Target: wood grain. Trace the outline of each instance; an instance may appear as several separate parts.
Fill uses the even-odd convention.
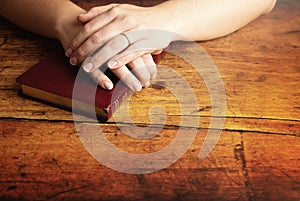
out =
[[[215,127],[211,129],[222,130],[220,138],[210,155],[201,161],[198,156],[212,120],[222,119],[222,115],[212,115],[211,97],[203,79],[192,66],[177,56],[167,53],[160,64],[174,69],[186,79],[192,87],[198,100],[198,105],[196,109],[187,113],[182,112],[175,96],[167,89],[159,86],[159,83],[153,83],[151,87],[133,95],[129,103],[131,121],[118,120],[116,116],[106,123],[94,124],[89,119],[74,126],[72,113],[19,97],[15,79],[22,73],[38,62],[49,52],[62,49],[57,41],[39,36],[21,29],[0,17],[0,196],[0,200],[171,200],[300,200],[300,140],[300,65],[300,25],[299,0],[279,0],[273,12],[259,18],[240,30],[228,36],[210,41],[197,42],[207,52],[218,69],[226,91],[227,108],[224,128]],[[91,129],[97,130],[101,128],[105,136],[115,146],[130,153],[145,154],[161,150],[172,142],[181,128],[187,132],[191,129],[197,129],[197,135],[193,143],[182,157],[172,165],[158,172],[137,175],[124,173],[113,170],[101,164],[91,156],[81,142],[79,137],[82,125],[89,125]],[[121,128],[134,129],[132,122],[141,127],[151,126],[150,116],[157,120],[152,131],[159,133],[152,139],[146,140],[138,140],[126,135]],[[86,9],[100,4],[98,0],[73,0]],[[138,5],[149,6],[157,4],[161,0],[141,1],[120,1],[113,1],[122,3],[130,2]],[[174,43],[173,47],[180,48],[190,55],[196,50],[184,43]],[[182,116],[199,121],[199,126],[183,125],[181,121]],[[152,109],[158,105],[165,108],[166,115],[160,110]],[[101,1],[101,4],[113,3],[111,1]],[[121,117],[125,114],[120,109]],[[187,134],[183,139],[190,139]],[[190,58],[195,61],[200,58]]]
[[[1,199],[18,198],[29,200],[33,198],[40,200],[138,200],[142,199],[153,200],[247,200],[254,198],[258,200],[276,200],[276,198],[285,198],[285,200],[291,200],[299,196],[299,174],[300,167],[298,150],[300,145],[298,138],[294,136],[262,135],[258,133],[232,132],[224,131],[213,152],[203,160],[198,160],[198,154],[207,130],[199,130],[195,141],[183,157],[175,163],[167,168],[158,172],[140,175],[134,175],[122,173],[112,170],[98,163],[83,147],[72,123],[65,123],[25,121],[5,121],[1,120],[0,125],[2,127],[0,144],[1,152],[1,176],[0,189]],[[140,140],[127,137],[115,125],[101,125],[103,131],[114,145],[132,153],[151,152],[164,146],[177,133],[177,129],[165,129],[160,133],[160,137],[141,144]]]
[[[226,90],[228,110],[227,117],[270,119],[299,120],[299,113],[300,101],[296,98],[300,92],[299,81],[299,35],[297,31],[299,19],[297,10],[293,9],[293,5],[299,5],[298,1],[280,1],[272,14],[262,17],[236,33],[220,39],[200,43],[212,58],[219,70]],[[29,101],[23,100],[17,96],[15,82],[16,77],[41,59],[51,49],[60,48],[58,43],[24,32],[3,20],[1,20],[1,33],[3,40],[0,51],[1,59],[0,88],[3,89],[0,107],[2,117],[31,118],[35,119],[42,118],[40,113],[45,114],[45,118],[60,120],[65,119],[70,120],[70,114]],[[196,72],[187,72],[188,64],[179,60],[173,55],[167,55],[162,64],[169,66],[179,71],[193,86],[199,99],[199,109],[211,106],[207,90],[202,78],[194,79]],[[145,90],[138,95],[138,100],[150,101],[144,105],[149,105],[154,100],[148,97],[149,91]],[[210,110],[202,111],[201,115],[210,116]],[[138,108],[146,112],[134,112],[137,116],[141,113],[146,113],[148,109]],[[22,109],[17,113],[15,105],[21,105]],[[158,94],[162,91],[153,89],[149,92]],[[143,123],[147,122],[143,116],[137,118]],[[173,114],[177,115],[181,112],[173,108]],[[288,11],[287,15],[281,17],[281,14]],[[162,100],[169,97],[161,96]],[[287,20],[292,18],[296,20]]]

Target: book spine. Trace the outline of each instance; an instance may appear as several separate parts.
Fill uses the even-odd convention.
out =
[[[107,116],[108,120],[121,105],[122,104],[127,101],[128,101],[128,98],[131,97],[131,96],[134,92],[128,88],[127,88],[121,93],[120,93],[118,97],[114,98],[114,99],[110,105],[109,109],[107,111],[108,113],[108,118]]]

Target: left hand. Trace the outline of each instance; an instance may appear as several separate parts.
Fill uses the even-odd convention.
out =
[[[78,16],[78,20],[83,23],[85,23],[82,29],[75,37],[66,49],[66,55],[70,57],[70,64],[76,65],[80,63],[96,48],[103,45],[118,35],[122,34],[122,33],[134,30],[155,29],[162,29],[168,27],[171,20],[166,19],[167,17],[161,12],[156,10],[156,7],[141,7],[125,4],[110,4],[110,5],[95,7],[86,13]],[[136,37],[132,42],[140,38]],[[116,52],[117,55],[120,52]]]
[[[117,76],[122,80],[126,75],[125,83],[131,88],[133,81],[136,87],[136,81],[133,75],[131,75],[125,65],[132,69],[133,72],[140,82],[140,85],[146,87],[150,85],[150,80],[155,78],[156,74],[156,67],[150,53],[158,53],[170,43],[171,39],[170,35],[167,37],[163,37],[162,32],[151,30],[142,30],[148,27],[159,27],[152,22],[147,21],[150,14],[150,8],[145,8],[124,4],[120,5],[116,4],[112,4],[107,6],[102,6],[93,8],[85,14],[78,17],[81,22],[87,22],[84,27],[75,37],[72,41],[69,48],[67,48],[66,54],[72,58],[70,60],[72,64],[77,64],[83,61],[92,50],[96,49],[92,56],[88,57],[82,65],[86,72],[90,74],[95,80],[98,80],[99,85],[103,87],[103,80],[108,83],[109,79],[102,76],[102,80],[94,76],[96,75],[100,76],[98,67],[102,66],[108,61],[108,65]],[[123,34],[119,34],[128,30],[132,30]],[[133,31],[138,29],[142,31]],[[158,19],[156,22],[160,22]],[[126,42],[126,48],[124,45]]]
[[[108,66],[116,76],[120,78],[125,84],[131,88],[136,88],[137,84],[147,88],[150,84],[150,80],[156,78],[156,65],[150,53],[157,49],[152,46],[156,41],[152,42],[147,40],[141,40],[131,45],[131,40],[135,40],[135,38],[140,38],[143,36],[147,36],[142,32],[139,31],[135,32],[130,32],[119,35],[109,41],[103,46],[101,46],[94,50],[85,60],[82,65],[83,69],[92,76],[94,80],[98,82],[100,86],[104,86],[103,82],[109,81],[108,78],[99,74],[100,70],[98,69],[104,66]],[[147,33],[152,33],[153,35],[154,31],[147,30]],[[127,65],[132,71],[131,73],[129,69],[124,65]],[[95,75],[101,77],[100,81]],[[107,65],[105,63],[110,60]],[[121,51],[120,55],[117,54]]]

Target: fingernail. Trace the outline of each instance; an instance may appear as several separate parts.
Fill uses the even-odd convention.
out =
[[[83,68],[84,68],[85,71],[89,73],[92,69],[93,68],[93,64],[92,63],[89,63],[85,64]]]
[[[113,89],[113,84],[111,82],[107,81],[104,82],[104,87],[109,90]]]
[[[71,65],[77,65],[77,61],[78,61],[76,57],[71,57],[70,62]]]
[[[133,85],[133,89],[136,91],[141,91],[142,87],[140,83],[134,82]]]
[[[146,88],[148,88],[150,86],[150,82],[149,81],[143,86]]]
[[[157,75],[157,73],[154,73],[151,78],[152,79],[156,79]]]
[[[71,48],[69,48],[65,51],[65,55],[68,57],[70,57],[72,53],[73,52]]]
[[[116,65],[119,63],[115,60],[112,60],[108,62],[108,66],[109,68],[113,68],[117,66]]]

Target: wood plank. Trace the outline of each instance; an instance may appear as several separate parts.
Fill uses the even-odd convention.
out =
[[[228,97],[228,109],[229,115],[254,117],[281,118],[294,118],[299,120],[299,104],[299,81],[300,76],[299,71],[300,39],[299,34],[300,14],[296,7],[300,7],[300,2],[295,0],[289,1],[278,1],[274,10],[271,14],[263,16],[256,20],[237,32],[220,40],[209,41],[201,44],[213,58],[220,71],[225,84]],[[258,108],[252,110],[253,105]]]
[[[299,89],[298,76],[299,72],[296,72],[294,67],[281,68],[282,70],[275,73],[270,73],[264,72],[265,66],[260,67],[256,69],[254,63],[243,63],[243,68],[236,69],[236,65],[229,65],[233,67],[226,68],[226,72],[223,76],[224,85],[227,94],[228,112],[227,111],[228,116],[248,117],[292,119],[299,120],[299,99],[293,98],[298,96],[300,88]],[[201,105],[199,107],[205,107],[210,105],[208,94],[207,90],[202,80],[193,80],[193,77],[197,76],[197,73],[187,72],[181,69],[187,67],[186,64],[181,63],[173,64],[168,61],[177,59],[169,55],[162,63],[176,69],[189,81],[195,90]],[[6,90],[11,89],[16,90],[15,81],[16,77],[26,70],[37,61],[34,61],[24,66],[24,62],[20,62],[19,66],[13,67],[4,64],[0,76],[0,88]],[[149,91],[139,93],[141,97],[148,96]],[[8,104],[2,101],[2,107],[7,108]],[[7,94],[3,91],[4,96],[11,97],[11,94]],[[161,98],[166,99],[170,97],[162,96]],[[255,71],[250,71],[246,69],[255,69]],[[293,63],[297,63],[297,61],[290,60]],[[12,62],[9,57],[7,61]],[[278,85],[274,85],[274,83],[281,83]],[[144,100],[153,101],[148,98]],[[9,108],[7,109],[14,110],[14,108]]]
[[[247,174],[249,178],[249,186],[252,190],[252,196],[253,200],[300,200],[300,194],[300,142],[299,138],[277,135],[279,136],[265,135],[252,135],[248,133],[243,133],[242,135],[245,158],[245,163]]]
[[[299,113],[300,103],[298,97],[300,93],[300,89],[298,80],[299,74],[299,45],[300,41],[297,32],[299,13],[296,8],[300,1],[280,1],[272,14],[262,17],[248,26],[229,36],[211,41],[200,43],[209,53],[219,69],[226,90],[228,107],[227,115],[235,117],[267,118],[276,119],[288,119],[299,120],[300,111]],[[1,113],[4,117],[11,116],[9,117],[21,116],[24,118],[40,118],[39,115],[33,117],[31,113],[24,113],[20,115],[15,110],[7,101],[11,96],[11,92],[5,93],[9,89],[15,90],[15,78],[31,66],[40,60],[42,56],[51,48],[59,48],[59,44],[53,44],[53,40],[48,40],[22,31],[1,19],[1,38],[4,38],[0,50],[1,59],[0,88],[5,90],[0,92],[4,96],[1,100],[1,111],[8,110],[6,114]],[[191,82],[195,89],[200,102],[199,108],[210,106],[209,99],[202,80],[193,80],[194,74],[185,70],[188,64],[180,62],[172,55],[168,55],[162,64],[170,66],[181,73]],[[35,107],[36,103],[26,102],[30,108]],[[146,100],[149,98],[147,92],[141,94]],[[209,111],[203,111],[204,115],[209,115]],[[20,105],[17,98],[15,105]],[[181,114],[177,110],[174,114]],[[277,30],[272,27],[279,27]],[[288,20],[292,18],[297,20]],[[162,98],[168,98],[163,95]]]
[[[14,91],[7,90],[4,92],[10,95],[4,96],[0,93],[0,102],[5,102],[5,104],[0,104],[1,112],[1,119],[17,119],[59,121],[73,121],[73,116],[71,112],[66,111],[52,107],[26,99],[18,97]],[[266,133],[283,134],[299,136],[300,134],[300,122],[292,120],[282,120],[272,119],[254,118],[232,117],[226,117],[223,129],[228,131],[240,131],[259,132]],[[132,102],[131,107],[132,121],[117,121],[118,124],[130,124],[134,123],[141,126],[154,125],[151,121],[150,123],[149,112],[151,116],[156,116],[157,119],[163,119],[164,115],[153,111],[151,113],[148,107],[141,109],[141,105],[134,105]],[[211,116],[206,116],[202,112],[198,112],[189,116],[191,121],[195,122],[195,120],[200,118],[198,128],[205,129],[210,128]],[[168,114],[166,117],[167,121],[155,125],[159,126],[162,125],[187,126],[180,123],[181,118],[180,115],[174,114]],[[108,122],[113,124],[115,120],[113,116]],[[11,108],[15,108],[13,118]],[[119,115],[124,110],[120,109],[117,114]],[[215,129],[222,129],[219,127],[212,127]],[[93,121],[88,119],[87,118],[86,122]]]
[[[64,124],[47,122],[23,121],[6,121],[0,120],[1,129],[0,138],[1,160],[0,171],[0,191],[1,199],[7,198],[14,198],[30,200],[35,199],[74,200],[89,199],[118,200],[197,200],[201,199],[210,200],[222,199],[231,200],[277,200],[277,198],[295,199],[299,194],[299,164],[300,156],[298,151],[300,143],[297,137],[289,136],[255,134],[251,133],[228,132],[224,131],[215,148],[209,156],[202,160],[198,159],[199,150],[206,134],[207,130],[199,130],[196,139],[184,156],[175,163],[167,168],[157,172],[139,175],[126,174],[112,170],[98,163],[85,149],[79,139],[73,124],[69,123]],[[164,129],[158,136],[150,140],[139,140],[128,137],[114,125],[103,125],[101,127],[106,137],[118,148],[135,153],[147,153],[159,150],[169,143],[177,133],[177,128]]]
[[[183,156],[172,165],[158,172],[137,175],[118,172],[102,165],[91,156],[80,141],[73,123],[71,113],[18,97],[15,78],[40,60],[48,51],[60,49],[60,45],[55,41],[26,32],[0,18],[0,180],[0,200],[219,200],[300,200],[300,157],[299,150],[300,113],[299,86],[300,40],[299,33],[300,15],[299,10],[300,0],[279,0],[275,9],[271,14],[262,17],[232,35],[211,41],[200,43],[214,60],[221,74],[227,94],[228,108],[224,130],[213,152],[203,160],[199,160],[198,155],[211,121],[211,105],[207,89],[203,81],[187,63],[168,53],[162,63],[177,70],[190,82],[197,95],[199,106],[196,111],[184,115],[180,110],[178,103],[168,90],[154,85],[133,96],[130,102],[130,113],[134,122],[143,127],[150,124],[149,115],[163,119],[161,111],[150,110],[152,106],[158,103],[166,108],[167,116],[166,124],[158,123],[153,129],[158,135],[149,140],[134,139],[126,135],[121,128],[135,129],[129,122],[123,121],[117,126],[112,118],[107,124],[89,124],[91,129],[101,128],[108,140],[117,147],[131,153],[142,154],[151,153],[170,145],[180,128],[187,132],[192,128],[180,123],[180,116],[187,116],[192,119],[200,117],[200,124],[197,128],[197,135],[195,141]],[[98,0],[84,1],[75,1],[87,8],[97,4]],[[149,1],[131,1],[137,4],[150,5],[157,4],[159,0]],[[182,140],[191,139],[187,133]],[[111,158],[116,160],[114,153],[110,154]],[[187,53],[194,49],[185,48]],[[184,43],[174,44],[183,47]],[[163,130],[157,131],[162,124]],[[100,1],[105,4],[110,1]],[[80,128],[86,124],[79,124]]]
[[[230,200],[237,199],[246,200],[249,193],[246,187],[242,167],[242,161],[236,158],[234,152],[236,144],[240,141],[240,136],[232,133],[224,133],[211,155],[203,160],[197,159],[206,131],[200,129],[194,143],[184,156],[175,163],[164,170],[147,174],[135,175],[118,172],[110,169],[98,163],[94,158],[90,156],[81,143],[79,139],[73,124],[69,123],[64,124],[58,123],[27,121],[6,121],[0,120],[1,129],[0,136],[1,161],[0,170],[0,191],[1,199],[20,199],[31,200],[35,199],[42,200],[46,199],[63,200],[170,200],[175,200],[224,199]],[[102,129],[106,136],[119,148],[135,153],[148,153],[164,147],[165,143],[171,141],[177,132],[177,128],[164,129],[158,136],[147,142],[130,138],[124,134],[115,125],[103,125]]]

